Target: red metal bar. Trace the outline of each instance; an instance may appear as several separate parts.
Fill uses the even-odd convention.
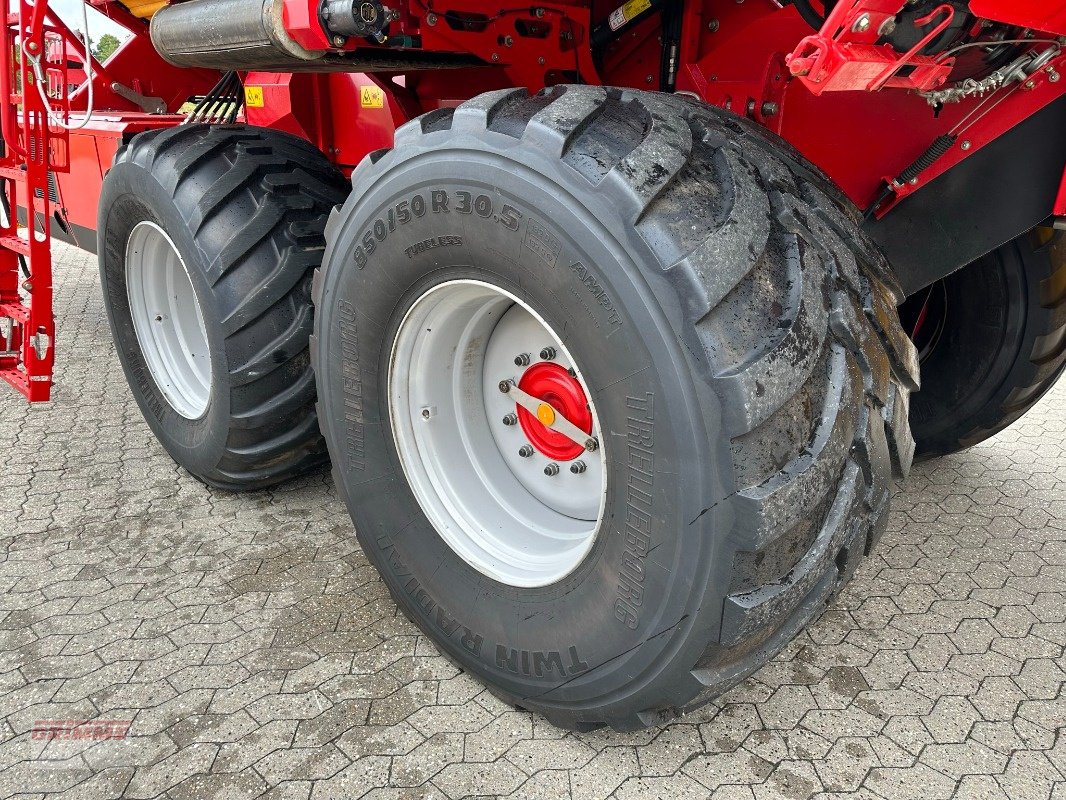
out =
[[[46,37],[50,35],[68,39],[71,35],[45,26],[47,4],[20,0],[17,20],[3,25],[4,67],[0,92],[4,99],[0,120],[5,146],[1,175],[11,212],[6,224],[0,225],[0,326],[0,377],[34,402],[49,400],[52,381],[55,334],[52,303],[51,220],[49,173],[68,168],[69,132],[50,123],[49,110],[65,117],[70,110],[67,95],[65,46],[59,47],[54,58],[48,52]],[[22,51],[17,61],[22,97],[13,96],[10,78],[16,63],[14,47],[17,41]],[[26,236],[20,236],[16,211],[21,188],[27,212]],[[50,100],[38,91],[38,76],[59,87],[58,96]],[[20,276],[20,265],[25,264],[29,277]]]

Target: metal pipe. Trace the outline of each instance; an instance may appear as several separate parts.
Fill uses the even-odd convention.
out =
[[[309,51],[292,39],[285,29],[282,14],[283,0],[189,0],[162,7],[152,18],[150,28],[151,38],[156,51],[169,63],[183,67],[207,67],[225,71],[235,69],[275,69],[320,59],[326,51]]]

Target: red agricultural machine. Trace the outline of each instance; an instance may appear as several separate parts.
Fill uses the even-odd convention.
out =
[[[32,401],[49,399],[55,348],[64,344],[51,319],[51,237],[97,252],[116,350],[145,420],[174,459],[204,483],[233,490],[261,488],[330,462],[364,550],[405,612],[448,656],[509,702],[570,728],[655,725],[724,691],[763,664],[824,607],[884,531],[892,473],[905,475],[914,455],[939,456],[979,442],[1017,419],[1055,382],[1066,361],[1066,80],[1066,4],[1043,0],[540,0],[525,4],[464,0],[87,0],[131,35],[101,64],[78,34],[45,3],[22,0],[6,19],[2,87],[4,226],[0,231],[0,375]]]

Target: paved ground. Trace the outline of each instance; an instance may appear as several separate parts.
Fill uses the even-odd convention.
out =
[[[62,248],[58,268],[60,380],[52,406],[28,410],[12,393],[0,393],[0,533],[6,554],[0,576],[0,796],[155,797],[292,798],[498,795],[597,798],[804,798],[824,791],[857,797],[1066,798],[1066,596],[1066,384],[1012,430],[966,454],[919,467],[895,502],[889,530],[876,554],[822,619],[767,667],[704,711],[671,726],[636,734],[563,734],[536,717],[508,709],[446,663],[396,610],[355,543],[350,524],[326,477],[319,475],[277,491],[238,497],[208,490],[176,468],[154,442],[126,391],[104,322],[94,258]],[[126,741],[42,741],[30,733],[39,719],[132,719]]]

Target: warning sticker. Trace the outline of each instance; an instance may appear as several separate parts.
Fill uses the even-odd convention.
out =
[[[384,107],[384,93],[382,89],[376,86],[370,85],[360,87],[360,103],[362,108],[380,109]]]
[[[628,22],[638,16],[651,7],[651,0],[629,0],[624,5],[618,8],[610,14],[608,19],[610,30],[616,31]]]
[[[245,105],[248,107],[264,107],[264,97],[263,88],[258,86],[246,86],[244,90],[245,96]]]

